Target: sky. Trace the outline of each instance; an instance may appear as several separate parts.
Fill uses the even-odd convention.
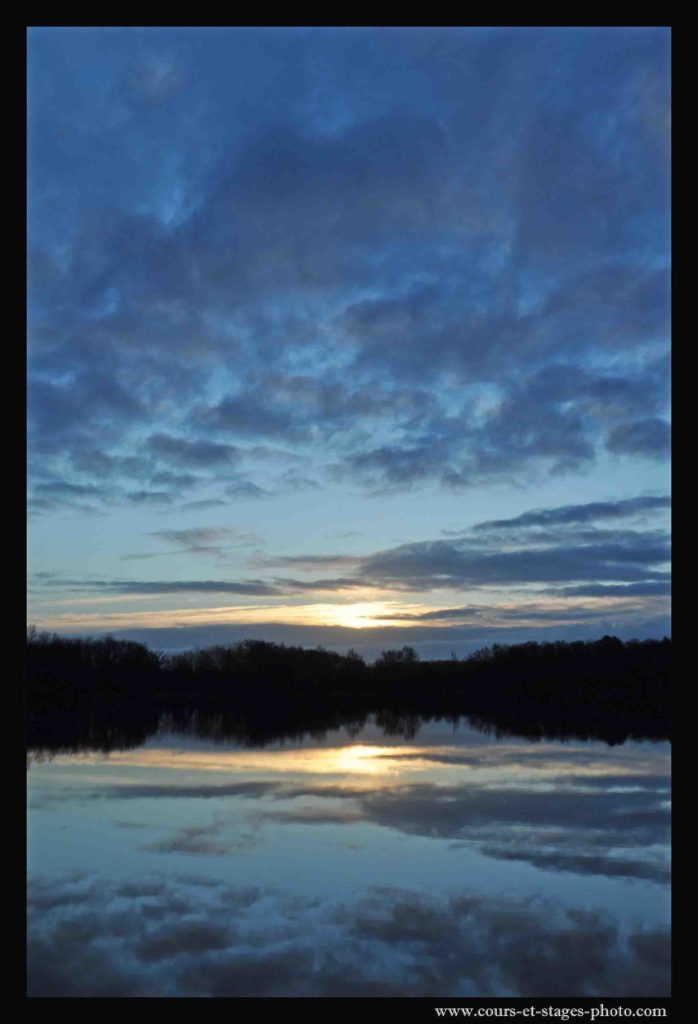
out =
[[[28,33],[28,622],[66,635],[124,635],[166,650],[253,638],[375,654],[410,643],[425,657],[459,657],[483,645],[527,640],[661,637],[669,632],[670,31],[662,28],[31,28]]]

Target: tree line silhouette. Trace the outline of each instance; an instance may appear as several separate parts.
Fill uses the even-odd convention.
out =
[[[197,716],[205,735],[213,727],[241,741],[258,742],[356,723],[359,729],[370,714],[385,728],[406,735],[426,718],[467,716],[479,728],[534,738],[576,736],[619,742],[628,737],[669,738],[669,687],[670,639],[624,641],[608,635],[596,641],[540,642],[485,647],[462,659],[422,661],[411,646],[385,652],[370,666],[354,650],[346,654],[254,640],[170,654],[158,653],[139,643],[111,638],[70,638],[29,629],[26,655],[26,693],[29,739],[42,737],[45,745],[74,734],[78,743],[91,735],[97,746],[119,742],[119,730],[131,737],[149,735],[165,713],[185,732]]]

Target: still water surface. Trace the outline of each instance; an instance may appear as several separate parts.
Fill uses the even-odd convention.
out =
[[[136,996],[442,995],[483,996],[667,995],[669,990],[669,743],[658,742],[545,741],[489,736],[463,723],[427,721],[411,737],[386,735],[372,720],[352,735],[342,729],[315,737],[256,748],[177,731],[165,720],[157,732],[135,749],[44,756],[31,752],[29,775],[29,978],[31,995]]]

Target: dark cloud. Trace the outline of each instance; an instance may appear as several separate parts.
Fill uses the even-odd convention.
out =
[[[269,793],[279,799],[302,796],[342,798],[356,806],[338,810],[314,804],[302,809],[264,811],[262,816],[280,822],[315,824],[349,824],[362,820],[415,835],[456,840],[475,847],[481,854],[505,859],[524,860],[535,865],[575,873],[633,877],[666,883],[669,869],[666,859],[647,854],[647,848],[667,846],[669,839],[669,813],[664,805],[669,794],[666,778],[637,775],[613,777],[605,773],[595,779],[581,774],[556,777],[556,788],[538,788],[524,782],[512,788],[466,784],[452,786],[427,784],[405,785],[361,791],[283,787]],[[482,758],[447,754],[427,756],[433,762],[483,767]],[[528,774],[531,767],[526,759],[519,767]]]
[[[584,584],[573,587],[564,587],[548,591],[549,593],[564,597],[575,597],[579,596],[596,597],[602,597],[663,596],[671,593],[671,583],[667,581],[650,581],[645,582],[613,585],[614,584]]]
[[[592,526],[599,521],[647,517],[662,513],[670,504],[666,496],[640,498],[534,510],[511,519],[484,521],[447,539],[410,543],[370,555],[310,554],[256,558],[257,566],[314,570],[348,568],[354,574],[314,578],[276,577],[271,579],[138,581],[134,580],[76,580],[58,577],[36,578],[36,583],[50,588],[99,591],[123,594],[197,592],[283,595],[306,591],[328,592],[362,587],[398,590],[463,589],[557,583],[569,584],[528,593],[564,597],[654,597],[669,592],[669,576],[665,567],[671,557],[666,531],[631,525],[611,531]],[[259,539],[254,535],[223,527],[194,527],[185,529],[156,531],[151,534],[183,553],[222,555],[233,546],[249,546]],[[542,621],[561,615],[559,607],[532,602],[510,609],[477,604],[417,613],[397,613],[394,618],[480,618],[494,611],[509,618],[538,617]],[[591,606],[575,605],[568,610],[583,618],[598,618],[604,610]]]
[[[619,544],[560,545],[552,549],[542,547],[511,551],[473,551],[466,542],[431,541],[408,544],[370,556],[362,563],[361,574],[368,579],[407,583],[416,590],[447,586],[476,586],[486,584],[544,583],[583,580],[602,581],[662,579],[666,576],[658,567],[670,559],[670,551],[668,543],[659,543],[653,538],[646,540],[640,536]]]
[[[127,789],[120,787],[106,788],[111,797],[122,799],[159,798],[211,798],[233,796],[256,798],[276,791],[278,787],[275,783],[252,781],[211,786],[205,785],[175,785],[171,784],[153,785],[142,783],[135,783]],[[195,836],[199,835],[198,828]]]
[[[224,593],[250,595],[277,595],[282,592],[278,587],[263,580],[229,581],[197,580],[167,581],[107,580],[78,580],[62,579],[53,581],[52,586],[74,591],[89,590],[96,592],[119,594],[158,594],[181,593]]]
[[[496,787],[413,785],[371,794],[361,803],[369,820],[413,834],[456,838],[473,835],[476,840],[478,828],[490,829],[495,824],[503,832],[517,825],[534,830],[556,827],[561,833],[570,828],[576,831],[578,845],[584,844],[584,833],[604,833],[603,845],[607,848],[626,846],[623,840],[627,835],[629,845],[641,846],[654,842],[669,842],[669,812],[663,807],[655,792],[645,792],[640,789],[618,793],[587,791],[582,782],[579,787],[552,791],[521,787],[510,789]]]
[[[197,956],[209,950],[227,949],[231,940],[230,930],[225,927],[217,927],[204,923],[195,923],[178,926],[170,924],[164,930],[144,936],[134,949],[138,959],[144,962],[157,962],[170,959],[175,959],[189,955]]]
[[[29,118],[29,439],[33,465],[70,484],[98,487],[105,503],[179,508],[200,501],[250,500],[297,487],[300,479],[330,486],[337,474],[359,488],[403,490],[427,481],[449,489],[590,469],[599,458],[656,459],[667,453],[669,32],[665,29],[561,30],[356,31],[168,30],[141,32],[45,29],[31,32]],[[281,438],[306,464],[292,476],[271,472],[244,446],[255,438]],[[79,511],[70,494],[54,492],[52,502]]]
[[[261,540],[257,535],[225,527],[194,527],[185,529],[152,531],[150,535],[164,542],[169,547],[168,554],[208,555],[218,559],[225,558],[232,550],[257,544]],[[162,557],[162,552],[148,552],[123,556],[124,561]]]
[[[228,445],[217,444],[209,441],[197,441],[175,437],[164,434],[154,434],[148,440],[146,446],[151,453],[165,461],[180,465],[199,467],[218,466],[230,463],[237,454],[236,449]]]
[[[523,847],[518,849],[505,846],[484,846],[480,849],[482,853],[495,859],[525,862],[544,870],[564,871],[579,874],[602,875],[607,877],[634,878],[666,885],[670,882],[670,870],[667,864],[638,861],[620,857],[610,858],[604,854],[550,851]]]
[[[146,851],[161,853],[183,854],[189,856],[212,856],[217,857],[228,856],[240,850],[247,850],[258,843],[256,837],[249,832],[232,836],[224,834],[224,820],[219,818],[204,825],[188,826],[179,828],[171,835],[152,842],[142,847]],[[260,790],[243,788],[238,795],[251,796]]]
[[[184,503],[181,507],[181,511],[200,511],[215,508],[220,508],[225,507],[226,502],[221,499],[203,499]]]
[[[573,908],[564,909],[543,901],[497,898],[464,891],[443,899],[396,888],[371,889],[353,904],[321,903],[269,890],[252,891],[194,879],[167,882],[160,891],[127,891],[124,885],[87,880],[80,883],[51,880],[51,889],[67,896],[51,913],[29,919],[28,988],[29,996],[326,996],[451,994],[549,996],[601,995],[657,997],[669,993],[669,935],[660,928],[630,931],[626,943],[612,914]],[[255,914],[262,903],[266,906],[263,918]],[[47,885],[37,878],[29,888]]]
[[[516,607],[496,605],[471,605],[455,608],[434,609],[427,612],[413,613],[397,613],[372,616],[373,618],[407,622],[446,622],[450,621],[467,622],[500,622],[535,621],[538,625],[549,621],[558,623],[581,621],[607,620],[609,613],[608,607],[588,606],[577,604],[561,607],[551,608],[539,603],[520,602]],[[569,591],[577,588],[562,588],[561,592],[555,589],[548,592],[554,595],[570,596]],[[636,606],[615,607],[616,614],[636,609]],[[628,589],[623,587],[617,588],[609,587],[608,590],[615,590],[625,594]],[[606,596],[603,592],[606,588],[597,587],[597,596]],[[658,593],[666,593],[666,584],[661,584],[665,589]],[[641,591],[642,596],[654,592]],[[580,590],[584,593],[583,586]]]
[[[126,496],[127,500],[135,505],[150,507],[171,506],[175,500],[174,495],[168,491],[161,491],[140,489],[133,491],[127,492]]]
[[[571,472],[593,462],[605,439],[604,428],[624,430],[625,426],[613,426],[633,414],[662,404],[666,383],[653,364],[640,373],[620,375],[596,373],[570,363],[554,361],[530,374],[508,381],[504,373],[495,378],[499,399],[485,414],[473,415],[473,401],[464,403],[459,411],[447,413],[443,409],[428,417],[414,418],[401,425],[401,437],[387,444],[364,446],[348,455],[334,467],[340,478],[356,478],[379,490],[401,488],[426,480],[434,480],[453,490],[485,485],[497,478],[518,479],[516,468],[526,464],[532,473],[545,467],[552,474]]]
[[[617,426],[613,429],[608,438],[607,443],[608,449],[617,454],[638,454],[658,458],[664,458],[670,452],[670,427],[668,421],[657,418],[648,418]]]
[[[589,523],[611,519],[628,518],[669,508],[671,504],[671,498],[667,496],[640,496],[635,498],[613,501],[589,503],[534,510],[510,519],[485,521],[477,524],[472,528],[476,531],[507,530],[541,526],[546,527],[560,525]]]

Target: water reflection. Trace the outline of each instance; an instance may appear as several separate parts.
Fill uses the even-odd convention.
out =
[[[439,899],[394,888],[374,888],[355,902],[330,905],[265,889],[238,888],[202,878],[105,886],[77,876],[58,886],[36,886],[31,905],[48,923],[30,942],[30,992],[34,995],[186,996],[305,995],[329,996],[404,995],[554,995],[587,994],[654,995],[665,993],[668,962],[666,935],[659,929],[644,929],[624,934],[610,915],[600,910],[569,910],[545,901],[490,899],[467,893]],[[67,903],[76,909],[69,919],[62,913]]]
[[[39,995],[659,995],[668,993],[669,744],[631,741],[614,747],[602,742],[494,737],[462,720],[352,721],[345,727],[252,742],[246,723],[199,712],[158,718],[148,736],[124,743],[125,729],[72,734],[68,745],[55,729],[53,746],[33,753],[30,781],[30,994]]]
[[[464,712],[458,703],[451,709],[441,699],[419,711],[404,711],[388,708],[375,711],[353,709],[345,703],[342,707],[323,707],[318,703],[312,706],[251,711],[240,708],[221,709],[219,699],[213,709],[200,702],[195,707],[174,702],[164,708],[150,703],[115,704],[101,710],[92,708],[29,714],[27,722],[27,743],[30,762],[48,758],[57,752],[102,751],[124,750],[140,746],[154,735],[170,732],[220,743],[232,741],[241,746],[262,747],[286,742],[325,741],[326,735],[340,731],[354,739],[369,727],[379,730],[383,736],[414,739],[426,724],[437,721],[450,723],[454,729],[465,723],[473,730],[498,739],[512,737],[532,740],[601,740],[610,745],[619,745],[631,740],[665,740],[669,738],[666,727],[646,721],[634,728],[620,716],[603,724],[588,727],[563,725],[551,714],[525,719],[501,712],[487,716]]]

